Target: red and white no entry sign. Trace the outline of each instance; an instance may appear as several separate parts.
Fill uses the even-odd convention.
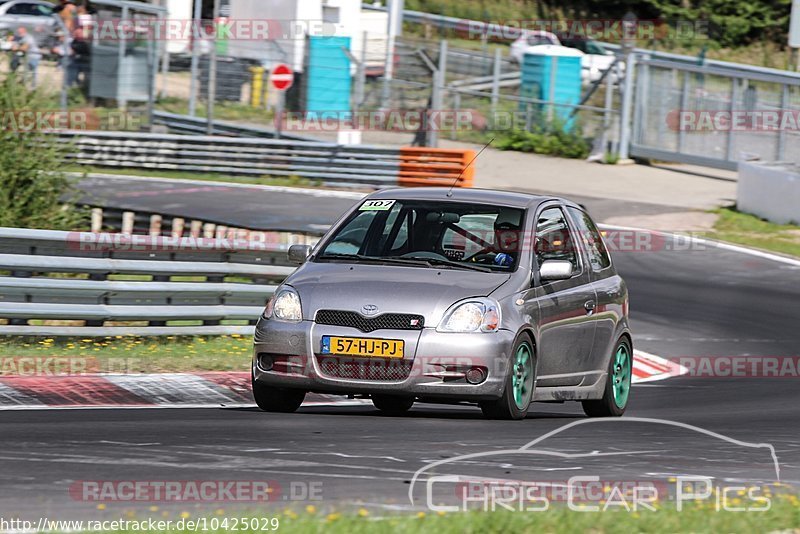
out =
[[[292,86],[294,79],[294,74],[290,67],[285,64],[278,64],[272,69],[270,77],[270,82],[275,89],[279,91],[284,91],[288,89]]]

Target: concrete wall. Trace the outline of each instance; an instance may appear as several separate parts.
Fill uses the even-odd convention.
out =
[[[738,168],[739,176],[737,198],[737,208],[741,211],[753,214],[773,222],[782,224],[791,223],[800,223],[800,167],[790,163],[740,162]]]

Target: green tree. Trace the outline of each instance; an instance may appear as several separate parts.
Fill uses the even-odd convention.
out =
[[[17,120],[20,112],[53,110],[52,102],[40,92],[28,90],[15,75],[10,74],[0,81],[0,119],[3,123],[0,129],[0,226],[57,229],[76,229],[86,222],[86,213],[66,201],[73,192],[70,181],[61,170],[64,163],[64,147],[48,133],[34,130],[20,131]]]

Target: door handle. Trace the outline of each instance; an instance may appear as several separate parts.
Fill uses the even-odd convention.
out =
[[[595,301],[591,300],[585,302],[584,307],[587,313],[588,314],[592,314],[595,310],[596,305]]]

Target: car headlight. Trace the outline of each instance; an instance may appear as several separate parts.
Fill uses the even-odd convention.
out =
[[[500,320],[500,313],[498,304],[490,299],[470,299],[470,300],[453,305],[444,316],[437,330],[443,332],[493,332],[499,330]]]
[[[290,288],[283,288],[272,297],[268,302],[263,315],[265,319],[273,319],[282,321],[297,322],[302,320],[302,312],[300,298],[296,291]]]

